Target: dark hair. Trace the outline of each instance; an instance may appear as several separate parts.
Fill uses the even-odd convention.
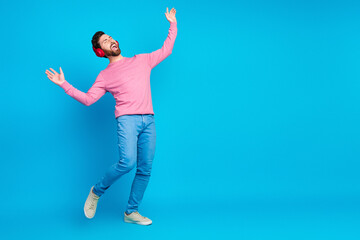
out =
[[[95,48],[100,48],[101,50],[101,47],[98,41],[99,41],[100,37],[104,34],[106,34],[102,31],[99,31],[95,33],[92,38],[91,43],[92,41],[92,46]],[[107,58],[106,56],[103,57]]]

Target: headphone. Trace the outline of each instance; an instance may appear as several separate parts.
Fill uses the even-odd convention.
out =
[[[100,57],[104,57],[105,55],[104,51],[100,48],[94,48],[94,46],[92,47],[94,52],[95,52],[96,56]],[[118,41],[115,40],[117,44],[118,45],[119,45]]]

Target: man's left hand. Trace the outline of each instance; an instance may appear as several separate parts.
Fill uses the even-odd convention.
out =
[[[176,16],[175,18],[176,11],[173,7],[169,13],[168,8],[167,6],[166,10],[165,15],[168,21],[171,22],[176,22]]]

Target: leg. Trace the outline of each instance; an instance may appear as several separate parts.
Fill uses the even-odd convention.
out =
[[[117,180],[123,175],[127,173],[135,167],[137,156],[137,149],[138,133],[141,126],[139,121],[139,117],[134,115],[124,115],[117,118],[117,129],[118,143],[120,158],[118,162],[114,164],[108,169],[106,173],[98,183],[94,187],[93,191],[96,195],[100,196]]]
[[[129,199],[126,211],[128,214],[132,212],[138,211],[139,204],[141,203],[144,193],[148,184],[151,173],[153,159],[155,154],[156,137],[155,122],[153,115],[143,115],[145,126],[142,132],[140,133],[138,141],[137,160],[137,169],[135,177],[133,181]]]

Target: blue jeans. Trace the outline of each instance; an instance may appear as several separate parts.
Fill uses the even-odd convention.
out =
[[[117,124],[117,128],[118,144],[120,156],[119,161],[112,165],[107,171],[100,181],[94,186],[93,191],[96,195],[100,196],[117,180],[123,175],[127,173],[137,165],[136,175],[133,181],[126,211],[128,214],[132,212],[137,211],[142,199],[150,178],[153,160],[155,152],[156,138],[155,122],[154,115],[150,114],[136,114],[134,115],[123,115],[116,118]]]

